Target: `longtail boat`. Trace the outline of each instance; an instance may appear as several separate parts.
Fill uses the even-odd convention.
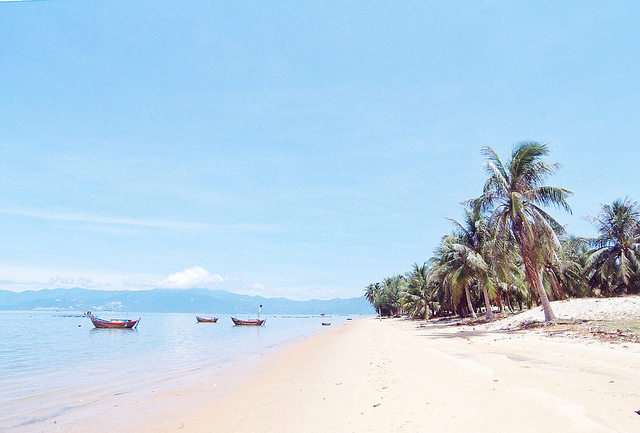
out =
[[[217,317],[207,318],[196,316],[197,322],[213,323],[217,322],[218,318]]]
[[[100,319],[90,314],[90,318],[93,324],[97,328],[123,329],[133,329],[137,327],[137,325],[141,318],[136,320],[124,319],[116,319],[106,320]]]
[[[252,326],[259,326],[263,325],[266,320],[267,319],[247,320],[243,320],[232,317],[231,318],[231,319],[235,325]]]

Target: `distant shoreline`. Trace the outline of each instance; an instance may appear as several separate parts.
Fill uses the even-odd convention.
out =
[[[234,314],[257,313],[261,304],[263,314],[351,314],[374,315],[375,311],[364,296],[342,299],[296,301],[284,298],[267,298],[260,296],[241,295],[224,290],[194,289],[158,289],[139,291],[95,290],[75,288],[71,289],[45,289],[34,291],[14,292],[0,289],[0,310],[65,312],[66,313],[90,310],[98,314],[103,311],[152,313]]]

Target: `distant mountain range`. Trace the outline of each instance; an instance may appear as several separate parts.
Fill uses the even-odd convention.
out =
[[[235,294],[227,291],[203,289],[158,289],[142,291],[109,291],[75,288],[71,289],[48,289],[33,291],[15,292],[0,290],[0,310],[34,310],[83,311],[90,310],[95,312],[106,311],[141,312],[212,313],[228,314],[257,312],[258,306],[262,304],[262,312],[268,314],[374,314],[374,309],[364,297],[346,299],[295,301],[284,298],[268,298]]]

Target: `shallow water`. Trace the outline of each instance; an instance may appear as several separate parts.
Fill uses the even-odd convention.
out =
[[[175,379],[195,374],[199,371],[214,369],[221,373],[264,352],[323,331],[322,322],[331,322],[333,326],[347,320],[348,316],[270,316],[263,327],[238,327],[233,325],[229,315],[219,315],[218,323],[198,323],[193,314],[161,313],[128,314],[106,313],[98,316],[107,319],[113,317],[142,318],[136,330],[96,329],[86,317],[67,317],[49,312],[20,312],[0,311],[0,432],[18,427],[25,427],[63,414],[97,406],[102,399],[169,384]]]

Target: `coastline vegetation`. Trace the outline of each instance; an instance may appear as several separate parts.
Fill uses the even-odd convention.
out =
[[[445,235],[429,260],[421,265],[415,263],[412,270],[368,285],[364,294],[380,316],[405,314],[414,319],[427,319],[433,316],[455,315],[477,318],[480,312],[488,322],[495,319],[495,312],[515,311],[542,305],[547,323],[556,319],[549,301],[578,297],[606,297],[640,293],[640,209],[637,203],[627,198],[614,201],[611,205],[603,205],[598,217],[585,216],[598,231],[598,237],[592,239],[569,236],[562,225],[542,208],[552,206],[571,213],[567,200],[573,193],[563,188],[546,185],[546,180],[560,168],[559,164],[542,161],[548,154],[548,145],[536,142],[520,142],[514,148],[509,160],[504,164],[490,147],[483,147],[487,177],[481,196],[464,202],[465,220],[461,222],[451,219],[453,232]]]

